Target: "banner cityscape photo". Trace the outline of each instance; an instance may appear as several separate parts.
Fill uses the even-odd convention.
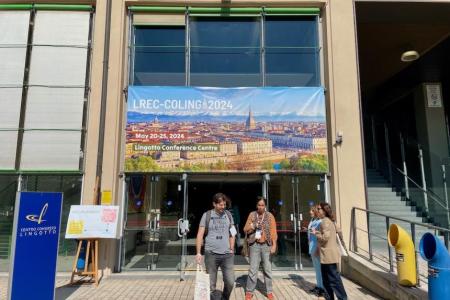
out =
[[[145,86],[130,86],[128,92],[128,108],[127,115],[125,172],[258,172],[313,172],[322,173],[328,171],[327,142],[324,90],[320,87],[287,87],[237,88],[179,87]]]

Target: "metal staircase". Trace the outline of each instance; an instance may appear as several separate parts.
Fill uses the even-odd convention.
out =
[[[367,169],[368,201],[368,209],[371,211],[380,213],[389,216],[405,219],[412,222],[429,224],[426,218],[422,217],[422,212],[416,209],[416,206],[412,206],[410,201],[408,201],[393,189],[387,180],[377,171],[372,169]],[[369,217],[369,230],[372,235],[372,246],[376,249],[381,247],[386,249],[386,243],[387,227],[386,221],[384,217],[375,215]],[[415,229],[415,241],[419,241],[423,234],[430,231],[424,227]],[[399,225],[411,234],[410,224],[405,222],[398,221],[394,222]]]

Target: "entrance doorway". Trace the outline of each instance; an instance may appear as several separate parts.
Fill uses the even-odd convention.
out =
[[[235,213],[236,223],[239,223],[240,240],[237,244],[237,253],[235,257],[235,270],[248,270],[248,261],[240,253],[244,237],[243,228],[250,212],[255,210],[257,196],[264,196],[267,200],[267,209],[275,216],[279,238],[277,254],[273,258],[273,268],[280,270],[293,270],[311,266],[307,250],[307,233],[303,230],[309,222],[309,206],[325,200],[326,190],[325,177],[321,175],[265,175],[179,174],[172,175],[160,174],[128,174],[126,180],[124,230],[121,251],[121,270],[178,270],[183,278],[185,271],[195,270],[195,241],[199,223],[203,213],[212,208],[213,195],[220,192],[226,194],[231,200]]]
[[[192,176],[189,181],[188,196],[189,194],[188,216],[190,227],[187,237],[187,269],[190,270],[196,268],[194,259],[196,253],[195,242],[200,220],[203,214],[208,210],[213,208],[212,201],[213,195],[217,193],[224,193],[231,201],[233,212],[233,218],[235,223],[239,228],[239,237],[236,238],[236,248],[235,265],[236,269],[248,270],[248,263],[246,259],[240,255],[244,238],[243,228],[250,212],[255,210],[255,202],[257,197],[263,195],[261,176],[248,176],[237,178],[234,176],[207,176]]]

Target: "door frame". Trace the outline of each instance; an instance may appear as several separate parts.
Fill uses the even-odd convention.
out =
[[[291,267],[296,270],[303,270],[302,254],[301,247],[301,224],[303,219],[302,206],[300,199],[300,193],[301,177],[306,176],[315,176],[319,177],[325,202],[329,202],[329,180],[326,174],[274,174],[270,173],[260,174],[244,174],[232,174],[233,178],[230,182],[238,182],[243,178],[255,177],[255,182],[260,182],[262,195],[267,201],[267,207],[269,210],[270,200],[270,182],[274,177],[284,178],[289,177],[292,193],[292,197],[286,205],[292,205],[292,212],[290,218],[285,219],[292,221],[294,232],[295,254],[294,265]],[[148,213],[155,207],[157,199],[156,192],[156,185],[159,184],[161,177],[179,177],[178,192],[182,192],[180,203],[182,203],[181,211],[182,217],[178,220],[177,233],[181,240],[179,271],[180,280],[185,280],[186,276],[186,271],[192,271],[186,267],[188,261],[187,244],[187,238],[188,230],[190,226],[188,217],[189,213],[189,181],[194,182],[206,174],[186,173],[145,173],[144,175],[150,176],[149,181],[150,185],[148,188],[150,195]],[[153,231],[154,236],[159,227],[159,218],[148,220],[146,226],[141,228],[127,228],[127,212],[129,201],[128,189],[130,184],[128,179],[134,174],[130,173],[123,176],[123,188],[121,213],[123,217],[120,229],[121,238],[119,244],[118,271],[121,272],[125,261],[126,249],[126,236],[125,232],[132,230]],[[215,173],[206,175],[209,179],[213,176],[217,176],[219,181],[221,176],[228,176],[229,174]],[[155,265],[152,269],[151,263],[147,265],[147,271],[155,271],[159,270]],[[149,243],[149,249],[153,249],[156,241],[154,237]]]

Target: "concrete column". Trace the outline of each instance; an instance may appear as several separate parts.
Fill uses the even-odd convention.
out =
[[[338,1],[329,1],[325,8],[325,13],[323,18],[326,23],[324,35],[325,75],[327,92],[326,96],[327,100],[330,166],[331,202],[336,212],[338,223],[341,227],[345,238],[348,244],[351,227],[351,211],[352,207],[366,208],[366,200],[363,155],[363,139],[361,119],[361,107],[359,93],[358,62],[357,57],[357,45],[355,27],[354,4],[352,0],[342,0]],[[358,227],[364,228],[366,224],[365,214],[357,213],[357,220]],[[367,250],[367,234],[362,234],[358,238],[358,243]],[[335,143],[337,132],[342,132],[344,141],[340,144]]]
[[[449,153],[446,128],[445,116],[442,91],[440,83],[425,83],[416,87],[414,94],[414,104],[416,120],[417,139],[423,148],[425,171],[425,175],[428,188],[444,199],[443,189],[442,172],[441,166],[443,158],[449,157]],[[436,93],[431,90],[437,87],[437,97],[441,99],[433,99],[431,93]],[[429,199],[430,210],[433,206],[433,200]]]
[[[121,201],[121,187],[119,178],[119,174],[123,171],[122,166],[123,159],[121,155],[124,144],[123,140],[124,138],[125,98],[123,91],[126,86],[126,79],[128,75],[127,56],[128,30],[127,12],[124,1],[112,1],[112,7],[109,60],[108,77],[108,89],[106,107],[103,158],[101,185],[101,191],[112,191],[112,205],[118,205]],[[108,239],[110,240],[102,240],[100,246],[99,263],[105,275],[109,275],[116,266],[116,261],[118,254],[118,240]]]
[[[86,126],[87,131],[85,147],[84,168],[85,173],[82,194],[82,204],[88,205],[95,203],[95,197],[94,192],[96,176],[96,170],[98,154],[99,129],[100,125],[99,119],[101,106],[103,59],[105,27],[106,11],[106,0],[98,0],[96,3],[96,11],[93,22],[94,31],[93,33],[91,67],[91,81],[88,109],[88,116]]]

